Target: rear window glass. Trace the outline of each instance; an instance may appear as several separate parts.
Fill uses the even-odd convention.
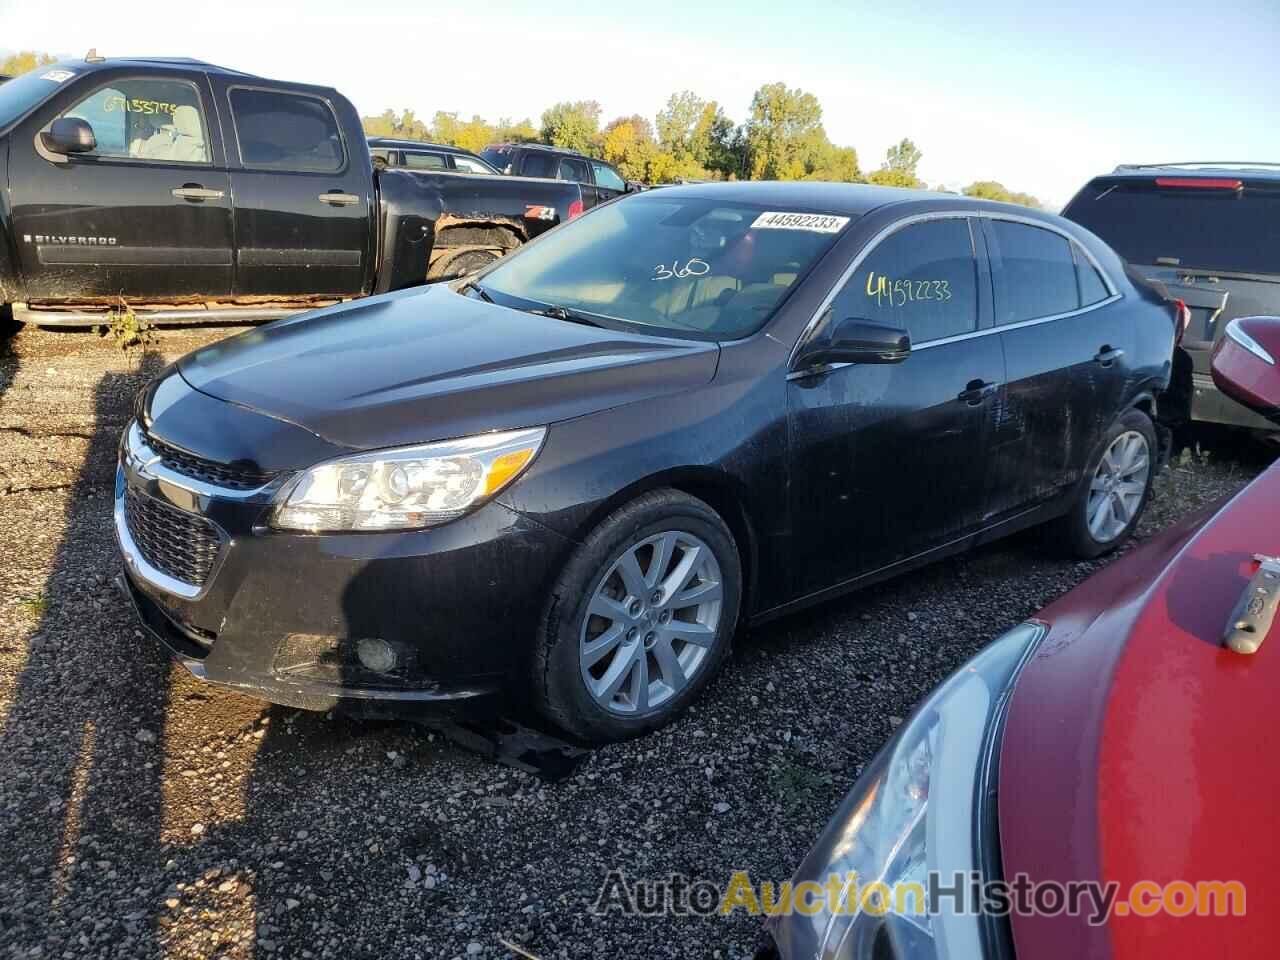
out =
[[[557,166],[557,158],[551,154],[539,152],[530,152],[524,157],[520,171],[521,175],[528,177],[555,178]]]
[[[309,172],[335,172],[343,167],[344,152],[336,120],[327,104],[315,98],[277,92],[235,88],[229,96],[238,137],[242,162],[247,166]]]
[[[1280,274],[1280,190],[1245,185],[1244,191],[1158,188],[1152,183],[1119,183],[1104,180],[1091,183],[1064,212],[1064,216],[1093,231],[1130,263],[1252,274]]]
[[[563,307],[620,322],[656,332],[694,339],[734,339],[752,333],[765,324],[782,301],[832,245],[849,218],[827,216],[834,229],[771,228],[765,218],[789,216],[755,207],[692,197],[662,197],[657,194],[598,207],[592,213],[557,227],[495,266],[479,282],[502,303],[504,297]]]
[[[1080,308],[1080,297],[1071,242],[1059,234],[1036,227],[1010,221],[992,220],[990,226],[1003,268],[996,306],[996,322],[1000,325],[1068,313]]]
[[[480,155],[486,162],[500,170],[504,169],[511,161],[511,147],[498,147],[490,146],[481,152]]]
[[[443,155],[439,154],[405,152],[404,157],[406,166],[415,169],[422,169],[445,170],[448,166]]]

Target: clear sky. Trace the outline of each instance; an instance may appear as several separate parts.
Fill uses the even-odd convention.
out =
[[[1124,162],[1239,159],[1280,161],[1280,0],[1069,0],[1065,2],[862,0],[818,0],[597,3],[388,1],[279,3],[228,0],[105,3],[97,0],[0,0],[0,48],[45,50],[80,57],[92,46],[105,55],[183,55],[269,76],[337,86],[365,114],[410,107],[426,119],[437,110],[534,120],[557,99],[596,99],[607,118],[638,112],[652,118],[673,91],[687,89],[720,102],[736,123],[744,119],[755,88],[779,80],[817,95],[831,140],[856,147],[863,170],[878,167],[888,146],[907,135],[924,151],[919,173],[931,184],[963,185],[977,179],[996,179],[1059,206],[1090,176]]]

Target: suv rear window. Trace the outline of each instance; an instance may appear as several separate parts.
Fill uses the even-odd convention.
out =
[[[1280,274],[1280,189],[1246,184],[1243,190],[1162,188],[1149,181],[1129,182],[1104,179],[1092,181],[1062,214],[1094,232],[1131,263],[1250,274]]]

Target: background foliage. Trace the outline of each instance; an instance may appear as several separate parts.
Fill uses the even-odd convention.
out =
[[[753,96],[745,122],[736,125],[720,104],[686,90],[673,93],[652,120],[639,114],[619,117],[601,125],[602,109],[596,100],[558,102],[543,112],[537,125],[530,119],[501,118],[494,124],[477,115],[465,120],[456,112],[438,111],[426,122],[410,109],[362,117],[365,134],[455,145],[477,153],[489,144],[501,142],[540,142],[575,150],[613,163],[626,179],[654,183],[715,179],[757,179],[868,182],[886,186],[925,188],[917,173],[922,151],[907,137],[891,148],[878,168],[863,174],[855,148],[832,144],[823,126],[821,105],[815,95],[779,82],[762,85]],[[1013,191],[993,179],[967,185],[961,192],[968,196],[1039,207],[1039,201],[1029,194]],[[0,74],[17,75],[55,61],[49,55],[25,50],[0,62]]]

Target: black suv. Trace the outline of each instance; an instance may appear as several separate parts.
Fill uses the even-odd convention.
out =
[[[635,190],[639,186],[626,182],[617,169],[610,164],[574,151],[539,144],[525,143],[492,144],[480,153],[481,158],[504,174],[575,181],[581,185],[584,207],[588,209],[600,203]]]
[[[369,151],[375,166],[386,166],[439,171],[496,175],[500,172],[475,154],[460,147],[416,141],[371,136],[368,140]]]
[[[1122,166],[1089,182],[1064,209],[1063,216],[1095,232],[1145,277],[1163,284],[1170,296],[1184,301],[1192,314],[1182,344],[1194,361],[1194,394],[1191,411],[1193,420],[1274,431],[1276,426],[1219,393],[1210,376],[1210,352],[1232,318],[1253,315],[1280,315],[1280,164],[1215,162]]]

